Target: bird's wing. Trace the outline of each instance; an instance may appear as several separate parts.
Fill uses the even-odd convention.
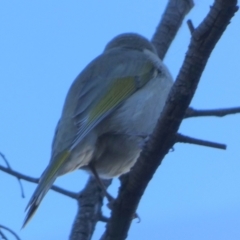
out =
[[[100,122],[120,105],[125,100],[140,88],[144,86],[149,80],[153,78],[156,73],[157,69],[155,61],[143,52],[131,50],[124,51],[122,50],[112,50],[101,55],[90,63],[76,79],[73,83],[66,98],[63,110],[62,116],[57,126],[52,146],[52,158],[48,166],[44,172],[36,189],[26,208],[28,211],[23,226],[24,227],[33,215],[45,195],[58,175],[61,168],[69,158],[72,149],[81,142],[84,137]]]
[[[89,82],[82,89],[78,96],[77,102],[73,117],[77,126],[78,126],[76,135],[71,147],[72,149],[81,142],[84,137],[100,122],[113,111],[123,102],[135,92],[146,84],[149,80],[153,78],[156,73],[156,68],[154,63],[142,52],[134,50],[118,51],[120,50],[113,50],[105,54],[104,54],[90,66],[87,72],[91,75],[90,78],[85,82]],[[84,72],[83,73],[84,80],[89,76],[84,76]],[[96,76],[92,76],[93,74],[90,72],[98,74]]]

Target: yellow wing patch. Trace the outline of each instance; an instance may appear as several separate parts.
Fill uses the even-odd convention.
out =
[[[102,98],[95,104],[86,117],[82,119],[81,126],[78,131],[76,139],[74,140],[70,150],[71,151],[100,121],[108,115],[121,103],[129,97],[135,92],[142,87],[151,79],[154,77],[155,68],[150,62],[145,64],[139,75],[133,76],[129,76],[115,79],[112,85],[111,84],[105,94],[103,94]]]
[[[134,77],[125,77],[119,79],[112,85],[110,89],[107,93],[93,109],[90,113],[89,115],[88,122],[89,124],[95,121],[101,116],[105,113],[117,106],[120,103],[134,92],[136,86]]]

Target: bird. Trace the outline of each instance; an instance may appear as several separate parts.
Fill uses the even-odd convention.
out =
[[[67,94],[60,118],[57,124],[53,139],[51,157],[48,165],[41,176],[38,185],[31,198],[26,208],[27,213],[23,224],[23,228],[34,215],[44,197],[53,184],[57,177],[78,169],[85,170],[98,179],[109,179],[120,176],[130,171],[140,154],[145,137],[151,134],[163,109],[168,95],[173,83],[173,79],[168,69],[158,57],[156,49],[148,39],[136,33],[123,33],[113,38],[106,46],[103,52],[86,66],[73,82]]]

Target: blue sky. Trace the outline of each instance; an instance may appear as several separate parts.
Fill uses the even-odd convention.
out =
[[[0,106],[1,121],[0,134],[0,151],[5,154],[14,169],[34,177],[39,177],[49,161],[51,143],[55,126],[58,120],[67,91],[74,78],[91,60],[102,52],[107,42],[119,33],[137,32],[151,39],[167,1],[148,0],[114,1],[108,0],[98,1],[94,0],[84,1],[9,1],[0,1],[0,78],[1,83]],[[180,240],[240,239],[240,193],[239,189],[240,179],[240,115],[221,118],[202,118],[185,120],[181,126],[180,132],[191,136],[228,144],[228,151],[225,151],[183,144],[175,144],[174,151],[169,153],[155,175],[144,195],[137,211],[142,219],[141,223],[133,222],[128,239],[148,240],[150,235],[152,240],[163,239]],[[67,239],[75,216],[77,205],[75,201],[52,191],[48,193],[33,219],[25,229],[20,231],[25,214],[24,209],[36,186],[31,183],[23,182],[26,198],[22,200],[18,183],[16,179],[0,171],[0,223],[16,231],[23,240],[57,239]],[[190,105],[200,109],[240,106],[240,60],[240,36],[239,31],[240,17],[238,12],[224,35],[216,46],[204,72],[196,94]],[[164,61],[175,78],[184,58],[189,42],[190,34],[186,24],[184,23]],[[85,172],[77,171],[58,179],[56,184],[72,191],[80,191],[85,184],[88,176]],[[209,0],[198,1],[189,16],[196,27],[209,10]],[[98,239],[104,229],[104,224],[99,223],[93,239]],[[114,195],[117,194],[119,180],[115,180],[109,191]],[[104,213],[109,214],[105,208]]]

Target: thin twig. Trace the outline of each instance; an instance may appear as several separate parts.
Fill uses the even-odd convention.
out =
[[[0,230],[0,235],[1,239],[6,240],[8,240],[5,234]]]
[[[187,24],[191,34],[192,35],[195,30],[195,28],[191,20],[189,20],[191,19],[187,20]]]
[[[103,215],[100,215],[99,220],[99,221],[104,222],[108,222],[109,220],[109,218]]]
[[[208,141],[195,138],[194,138],[180,134],[181,133],[177,133],[176,136],[176,142],[182,143],[186,143],[200,145],[202,146],[215,148],[219,149],[226,150],[227,146],[224,144]]]
[[[9,169],[12,170],[12,169],[9,162],[8,161],[3,153],[0,152],[0,155],[6,164]],[[20,187],[21,193],[22,198],[25,198],[24,190],[20,179],[21,178],[17,177]]]
[[[224,150],[226,150],[226,145],[224,144],[213,142],[205,140],[195,138],[183,135],[179,133],[177,133],[175,142],[183,143],[187,143],[199,145],[209,147],[216,148]],[[150,135],[139,134],[136,136],[138,136],[144,139],[142,146],[143,145],[144,147],[144,143],[150,138]]]
[[[4,172],[16,177],[20,179],[22,179],[29,182],[36,183],[38,184],[39,183],[39,179],[37,178],[30,177],[21,173],[8,168],[1,165],[0,166],[0,170],[4,171]],[[79,194],[74,192],[69,191],[61,188],[54,185],[50,188],[53,190],[57,192],[72,198],[75,199],[77,199]]]
[[[21,240],[19,236],[12,230],[9,228],[2,225],[0,225],[0,228],[4,229],[12,234],[17,240]]]
[[[240,107],[229,108],[217,109],[203,110],[199,110],[189,107],[187,110],[184,118],[197,117],[215,116],[216,117],[223,117],[227,115],[235,114],[240,113]]]

